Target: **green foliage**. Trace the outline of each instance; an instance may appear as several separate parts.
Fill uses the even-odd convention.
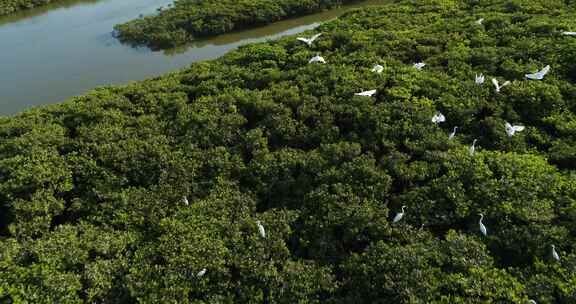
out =
[[[137,45],[144,45],[154,48],[169,48],[184,44],[200,37],[221,34],[244,28],[267,24],[291,17],[312,13],[335,7],[356,0],[226,0],[222,1],[190,0],[176,0],[173,5],[167,8],[160,8],[156,15],[141,17],[137,19],[115,26],[116,34],[121,41]]]
[[[361,255],[354,255],[345,266],[347,280],[342,290],[347,293],[343,302],[376,303],[387,303],[391,301],[399,303],[480,303],[496,301],[510,303],[518,303],[524,291],[522,285],[512,276],[504,270],[494,268],[492,261],[486,254],[486,248],[477,241],[450,230],[445,241],[423,241],[422,236],[412,235],[413,238],[419,238],[417,243],[392,246],[379,241],[369,248]]]
[[[23,10],[29,9],[40,6],[48,4],[59,0],[2,0],[0,3],[0,15],[6,15]]]
[[[576,40],[559,32],[576,28],[576,4],[569,1],[441,1],[409,1],[351,12],[318,28],[323,34],[311,48],[290,37],[242,47],[217,60],[193,64],[189,69],[121,87],[104,87],[60,104],[34,109],[0,120],[0,302],[69,303],[443,303],[544,303],[575,303],[576,232],[576,91],[574,71]],[[498,94],[490,84],[475,85],[474,73],[513,81]],[[543,81],[526,81],[523,76],[548,64],[553,68]],[[527,126],[511,138],[505,133],[504,121]],[[317,52],[326,58],[327,65],[307,64]],[[430,119],[439,110],[448,120],[436,126]],[[488,236],[479,234],[479,213],[483,213]],[[355,92],[378,89],[372,98],[355,96]],[[470,157],[467,147],[477,138],[477,153]],[[391,223],[404,204],[406,208],[402,221]],[[416,60],[428,63],[421,72],[411,67]],[[375,63],[385,67],[382,74],[369,72]],[[257,220],[265,226],[266,238],[259,236]],[[551,258],[551,245],[555,245],[561,261]],[[454,126],[460,127],[454,139],[447,139]],[[485,17],[483,26],[474,22]]]

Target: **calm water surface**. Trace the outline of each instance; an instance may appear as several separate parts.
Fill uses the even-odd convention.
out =
[[[243,44],[271,39],[304,31],[316,27],[321,22],[334,18],[348,10],[363,6],[385,3],[387,0],[376,0],[366,1],[321,13],[279,22],[268,26],[228,34],[197,42],[188,46],[166,51],[153,52],[145,48],[134,48],[121,44],[113,38],[111,32],[114,25],[133,19],[142,14],[153,14],[157,8],[173,2],[173,0],[66,0],[48,6],[5,17],[0,18],[0,115],[10,115],[32,106],[62,101],[72,96],[81,94],[94,87],[109,84],[120,84],[152,77],[179,68],[189,66],[192,62],[216,58]]]

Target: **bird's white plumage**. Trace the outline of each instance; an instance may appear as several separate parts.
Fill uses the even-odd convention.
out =
[[[384,68],[382,65],[376,64],[378,65],[376,65],[372,68],[371,72],[374,72],[379,74],[383,72]]]
[[[476,21],[475,23],[479,25],[483,25],[482,24],[484,20],[484,18],[481,18],[477,20]]]
[[[536,80],[542,80],[547,73],[548,73],[550,69],[550,65],[546,65],[543,69],[534,73],[530,74],[525,74],[525,77],[529,79]]]
[[[445,116],[442,113],[438,112],[432,117],[431,121],[436,124],[443,122],[447,121],[446,120]]]
[[[359,93],[355,93],[354,95],[359,96],[365,96],[369,97],[373,96],[376,92],[376,90],[367,90],[369,91],[364,91]]]
[[[423,62],[417,62],[419,63],[414,63],[413,67],[417,69],[417,70],[421,70],[422,68],[426,66],[427,65]]]
[[[183,199],[184,204],[187,206],[189,205],[189,202],[186,196],[184,196]]]
[[[474,139],[473,143],[472,144],[469,148],[469,154],[470,156],[474,156],[475,152],[475,145],[477,141],[477,139]]]
[[[510,123],[506,122],[505,123],[505,128],[506,132],[509,137],[513,136],[516,132],[520,132],[524,130],[525,128],[524,126],[518,125],[511,125]]]
[[[393,220],[393,223],[396,223],[402,219],[405,213],[404,208],[405,210],[405,206],[402,206],[401,208],[401,212],[397,213]]]
[[[484,217],[483,214],[480,214],[481,218],[480,216],[479,224],[480,232],[485,236],[487,236],[487,230],[486,226],[482,223],[483,217]]]
[[[324,58],[318,54],[316,56],[312,57],[309,61],[309,63],[321,63],[325,64],[326,62]]]
[[[197,273],[196,277],[201,277],[205,275],[207,271],[206,267],[205,269],[204,267],[202,270]]]
[[[512,83],[509,82],[511,81],[505,81],[501,86],[496,78],[492,78],[492,82],[495,87],[496,91],[496,92],[500,92],[501,89],[506,86]]]
[[[448,139],[451,140],[455,137],[458,127],[456,126],[455,126],[452,132],[451,134],[450,132]]]
[[[561,33],[564,35],[571,36],[576,36],[576,32],[566,31],[565,31]]]
[[[259,221],[256,221],[258,228],[259,234],[260,234],[262,238],[266,238],[266,234],[264,226],[260,223],[262,222],[258,220]]]
[[[482,74],[478,75],[475,75],[475,83],[479,85],[483,84],[485,81],[485,76]]]
[[[309,46],[311,46],[314,41],[322,35],[322,33],[319,33],[309,38],[302,37],[298,37],[297,40],[305,43]]]
[[[560,257],[555,248],[555,245],[552,245],[552,256],[556,261],[560,261]]]

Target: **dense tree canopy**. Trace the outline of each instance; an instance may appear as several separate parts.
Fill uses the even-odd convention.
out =
[[[104,87],[57,105],[33,109],[0,121],[0,302],[69,303],[524,303],[576,303],[576,70],[576,37],[562,35],[561,31],[576,30],[576,5],[573,1],[551,0],[411,1],[351,12],[316,29],[324,34],[310,47],[290,37],[242,47],[215,61],[195,63],[188,69],[122,87]],[[552,69],[543,80],[526,80],[523,75],[547,65]],[[527,126],[511,138],[505,133],[504,121]],[[497,94],[489,79],[513,81]],[[309,58],[320,53],[328,64],[308,64]],[[488,236],[479,233],[479,213],[483,213]],[[435,125],[430,118],[440,110],[447,121]],[[475,84],[473,75],[483,73],[488,81],[481,85]],[[373,97],[354,96],[359,91],[377,89]],[[398,223],[391,222],[404,204],[406,213]],[[375,63],[385,67],[381,74],[370,72]],[[257,220],[266,228],[265,239],[258,233]],[[428,64],[420,71],[411,65],[419,60]],[[560,261],[552,259],[552,245],[556,246]],[[453,139],[447,138],[454,126],[460,127]],[[474,156],[467,149],[478,138]]]
[[[149,16],[144,16],[116,26],[115,31],[119,40],[135,45],[143,45],[157,49],[169,48],[182,45],[200,37],[220,34],[249,27],[271,23],[291,17],[317,12],[344,4],[354,2],[359,0],[175,0],[173,5],[159,9],[157,14]]]
[[[0,0],[0,16],[9,14],[23,10],[29,9],[40,6],[50,3],[55,2],[60,0]]]

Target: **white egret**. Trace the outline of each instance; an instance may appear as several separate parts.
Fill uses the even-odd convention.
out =
[[[372,68],[371,72],[374,72],[379,74],[383,72],[384,68],[382,65],[377,64]]]
[[[369,91],[364,91],[359,93],[355,93],[354,95],[359,96],[363,96],[372,97],[376,92],[376,90],[367,90]]]
[[[451,140],[455,137],[458,127],[456,126],[455,126],[452,132],[451,134],[450,132],[448,139]]]
[[[485,236],[487,236],[487,229],[483,223],[482,224],[483,217],[484,217],[482,213],[480,213],[480,217],[479,224],[480,232]]]
[[[525,74],[525,77],[529,79],[536,80],[542,80],[547,73],[548,73],[550,69],[550,65],[546,65],[543,69],[534,73],[530,74]]]
[[[484,20],[484,18],[479,18],[481,19],[478,19],[475,23],[479,25],[483,25],[482,24]]]
[[[529,299],[528,303],[529,302],[531,304],[537,304],[537,302],[535,300]]]
[[[502,88],[510,84],[512,83],[510,81],[506,81],[501,85],[499,85],[498,79],[492,78],[492,82],[496,89],[496,93],[497,92],[499,93]]]
[[[318,54],[317,55],[310,59],[309,62],[310,63],[316,63],[316,62],[325,64],[326,62],[324,58]]]
[[[202,270],[197,273],[196,277],[200,278],[201,277],[205,275],[207,271],[206,267],[205,269],[204,267]]]
[[[564,35],[571,36],[576,36],[576,32],[565,31],[561,33]]]
[[[427,65],[423,62],[417,62],[419,63],[414,63],[413,67],[417,69],[418,70],[420,70],[425,66]]]
[[[446,120],[445,116],[442,113],[438,112],[432,117],[431,121],[436,124],[443,122],[447,121]]]
[[[513,136],[516,132],[520,132],[524,130],[525,128],[524,126],[518,125],[511,125],[510,123],[506,122],[505,121],[505,126],[506,132],[509,137]]]
[[[474,156],[475,152],[475,145],[477,141],[477,139],[474,139],[472,144],[469,148],[469,154],[470,156]]]
[[[482,73],[479,75],[475,75],[475,83],[479,85],[482,85],[485,81],[485,77]]]
[[[555,248],[555,245],[551,245],[552,249],[552,256],[556,261],[560,261],[560,257]]]
[[[312,43],[323,34],[321,33],[319,33],[309,38],[299,37],[298,36],[297,40],[305,43],[309,46],[312,46]]]
[[[402,219],[405,213],[404,209],[407,207],[403,205],[401,208],[401,212],[397,213],[393,220],[393,223],[396,223]]]
[[[260,234],[262,238],[266,238],[266,235],[264,227],[261,223],[262,222],[258,220],[256,221],[258,228],[259,234]]]
[[[189,206],[189,202],[186,196],[184,196],[183,199],[184,204],[187,206]]]

